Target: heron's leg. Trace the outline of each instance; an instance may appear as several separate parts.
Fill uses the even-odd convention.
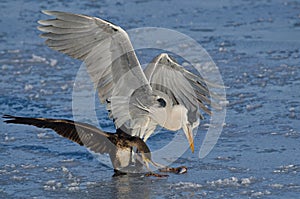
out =
[[[148,171],[145,175],[147,177],[153,176],[156,177],[168,177],[168,175],[164,175],[156,173],[155,173],[150,169],[149,164],[148,162],[143,160],[142,157],[141,158],[138,154],[137,159],[139,162],[140,162],[145,166]]]
[[[165,168],[167,167],[163,165],[155,162],[151,160],[152,165],[157,168],[159,169],[163,168]]]
[[[152,171],[151,170],[149,166],[148,162],[145,162],[146,168],[147,168],[149,172],[144,175],[147,177],[153,176],[156,177],[168,177],[168,175],[155,173]]]
[[[160,172],[170,172],[178,174],[182,174],[187,172],[187,167],[183,166],[177,167],[173,168],[175,167],[168,167],[161,164],[155,162],[151,160],[152,161],[150,161],[152,165],[156,167]]]
[[[135,162],[138,163],[144,166],[145,166],[148,171],[152,171],[151,170],[147,161],[144,161],[142,156],[137,152],[136,155],[136,160],[139,160]]]
[[[128,164],[132,165],[136,162],[135,161],[134,157],[135,153],[132,147],[130,149],[130,163]]]

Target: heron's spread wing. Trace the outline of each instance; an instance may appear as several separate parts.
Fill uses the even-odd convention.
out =
[[[119,127],[126,122],[132,120],[128,113],[128,105],[134,91],[138,88],[140,93],[135,97],[144,98],[138,100],[148,102],[152,99],[147,99],[152,90],[148,81],[143,72],[127,34],[123,29],[104,20],[95,17],[91,17],[83,15],[54,11],[43,11],[45,14],[56,17],[55,19],[41,20],[38,22],[42,25],[37,28],[44,32],[41,36],[47,39],[46,44],[51,48],[66,54],[74,58],[82,60],[85,62],[88,72],[91,77],[94,84],[98,91],[99,96],[102,103],[111,103],[108,107],[109,110],[113,109],[112,105],[117,108],[110,116],[115,120],[115,124]],[[113,102],[117,103],[115,106]],[[134,118],[138,117],[136,114]],[[111,99],[113,97],[116,99]]]
[[[6,115],[2,117],[9,120],[3,121],[7,123],[21,124],[32,125],[41,128],[49,128],[53,130],[60,135],[79,144],[80,145],[85,146],[90,150],[96,153],[110,153],[114,150],[116,146],[109,140],[110,135],[114,134],[109,134],[102,131],[91,125],[83,123],[71,121],[70,120],[39,118],[16,117],[14,116]]]
[[[189,122],[193,123],[197,121],[198,119],[203,117],[198,111],[200,107],[204,111],[209,114],[212,112],[205,106],[204,102],[210,104],[209,93],[207,86],[204,83],[204,81],[201,77],[197,76],[190,72],[185,69],[181,66],[173,59],[166,53],[163,53],[158,56],[154,58],[150,64],[145,68],[144,72],[150,83],[154,91],[157,90],[162,92],[166,94],[170,97],[174,104],[179,104],[183,105],[187,108],[188,112],[188,118]]]

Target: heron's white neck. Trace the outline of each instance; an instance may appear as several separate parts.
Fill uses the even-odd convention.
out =
[[[153,119],[161,126],[169,130],[174,131],[181,129],[183,125],[187,123],[187,110],[184,106],[180,105],[176,105],[172,106],[167,106],[164,108],[160,108],[155,110],[152,114]]]

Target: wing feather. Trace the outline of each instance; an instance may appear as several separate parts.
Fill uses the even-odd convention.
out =
[[[88,124],[79,122],[75,122],[71,120],[56,119],[40,118],[16,117],[17,116],[4,115],[3,118],[8,119],[3,122],[10,123],[19,124],[32,125],[41,128],[49,128],[53,130],[58,134],[72,141],[77,143],[82,146],[85,146],[92,151],[96,153],[111,153],[116,148],[115,144],[110,141],[114,134],[111,134],[104,132],[93,126]]]
[[[150,83],[153,89],[161,91],[165,93],[172,99],[174,104],[179,104],[183,105],[187,108],[188,112],[188,118],[190,122],[194,122],[198,118],[203,118],[203,116],[197,112],[201,108],[205,113],[211,114],[211,110],[205,105],[212,105],[210,98],[211,93],[209,91],[205,80],[198,76],[188,71],[181,66],[173,59],[166,53],[163,53],[153,59],[151,63],[145,68],[144,72]]]
[[[53,49],[85,62],[89,74],[99,95],[101,103],[114,103],[114,100],[111,100],[112,97],[121,98],[130,100],[130,98],[137,88],[143,87],[145,93],[139,95],[141,101],[145,102],[145,104],[150,105],[153,98],[151,97],[152,89],[140,65],[128,36],[126,32],[121,28],[109,22],[99,18],[82,15],[56,11],[43,11],[44,14],[54,16],[54,19],[40,20],[38,29],[45,33],[40,36],[46,39],[46,44]],[[137,109],[130,112],[136,114],[132,117],[125,114],[117,112],[110,114],[113,119],[132,123],[136,123],[135,118],[146,117],[144,112],[139,111],[138,108],[134,106],[130,108]],[[129,102],[118,104],[122,106],[128,106]],[[123,122],[116,121],[116,125],[123,125]],[[117,107],[121,110],[127,110],[127,107]],[[113,104],[106,107],[113,107]]]

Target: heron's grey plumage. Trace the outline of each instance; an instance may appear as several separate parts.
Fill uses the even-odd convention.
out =
[[[189,116],[189,121],[192,123],[197,120],[197,115],[199,115],[198,110],[198,100],[195,93],[194,89],[190,83],[190,79],[184,74],[188,72],[166,53],[163,53],[158,56],[154,58],[150,64],[145,68],[144,72],[153,89],[154,90],[158,90],[164,92],[170,96],[174,105],[181,104],[187,108]],[[206,92],[208,91],[206,86],[202,85],[198,85]],[[208,99],[207,95],[203,96]]]
[[[135,98],[138,99],[148,106],[152,105],[154,100],[151,94],[152,90],[143,72],[127,34],[123,29],[99,18],[82,15],[68,13],[55,11],[43,11],[45,14],[56,17],[56,19],[42,20],[38,21],[42,25],[37,28],[44,32],[41,36],[47,38],[46,43],[50,48],[59,51],[77,59],[83,60],[86,64],[87,70],[94,84],[98,91],[99,97],[102,103],[109,103],[108,108],[111,112],[110,116],[114,119],[116,126],[119,127],[126,123],[130,128],[135,123],[140,123],[133,120],[138,120],[143,122],[148,119],[145,111],[139,110],[136,106],[127,107],[135,90],[138,88],[141,92],[135,94]],[[111,104],[113,102],[118,104]]]
[[[199,108],[210,114],[210,109],[203,104],[211,104],[210,93],[204,79],[187,71],[166,53],[161,54],[155,58],[143,71],[134,51],[133,47],[127,34],[123,29],[107,21],[94,17],[76,14],[54,11],[42,11],[47,15],[56,17],[55,19],[41,20],[38,22],[43,26],[37,27],[44,32],[41,36],[47,39],[46,44],[53,49],[85,62],[89,74],[98,92],[101,102],[107,104],[107,108],[110,112],[110,117],[113,119],[118,129],[124,125],[131,130],[131,134],[139,136],[145,140],[152,134],[158,124],[171,130],[179,130],[181,127],[191,135],[191,129],[199,125],[199,119],[203,118],[199,112]],[[177,123],[172,121],[180,118],[185,121]],[[162,107],[161,105],[164,100],[166,106]],[[163,121],[167,121],[165,126]],[[164,99],[161,102],[159,98]],[[193,138],[189,137],[189,141]]]

